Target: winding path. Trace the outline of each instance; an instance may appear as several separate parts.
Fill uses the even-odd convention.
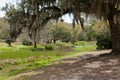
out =
[[[87,52],[88,54],[82,56],[78,56],[70,58],[66,58],[59,61],[54,62],[54,65],[49,66],[42,69],[40,69],[26,73],[21,74],[16,76],[15,78],[14,76],[14,80],[120,80],[120,56],[114,56],[110,55],[98,56],[101,54],[108,53],[111,51],[109,50],[105,50],[101,51],[97,51],[91,52]],[[11,79],[13,79],[12,77]]]

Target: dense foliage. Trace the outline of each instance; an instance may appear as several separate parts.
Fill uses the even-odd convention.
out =
[[[45,50],[53,50],[54,48],[54,46],[52,45],[45,45]]]
[[[102,34],[97,37],[97,41],[96,45],[97,43],[97,48],[98,50],[107,49],[111,49],[112,47],[112,45],[110,35],[107,31],[106,33]]]
[[[62,25],[53,25],[51,30],[52,32],[52,36],[54,44],[57,40],[61,40],[63,42],[69,42],[71,39],[71,32],[69,27],[67,25],[66,27]],[[67,27],[68,27],[68,28],[67,29]]]
[[[23,40],[22,43],[22,45],[29,46],[33,45],[32,44],[32,42],[28,40]]]

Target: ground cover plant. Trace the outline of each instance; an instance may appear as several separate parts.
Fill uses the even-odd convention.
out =
[[[92,42],[87,42],[91,44],[87,44],[89,45],[74,45],[70,43],[69,43],[57,42],[59,43],[49,45],[50,47],[50,49],[46,49],[44,48],[48,45],[46,44],[40,44],[39,43],[38,48],[35,49],[31,46],[26,46],[19,44],[13,44],[12,47],[8,47],[8,45],[6,44],[0,43],[0,45],[3,45],[0,48],[0,80],[3,80],[11,76],[13,76],[23,72],[39,68],[53,64],[54,61],[59,60],[63,58],[69,57],[77,55],[78,55],[82,54],[79,52],[88,51],[94,50],[96,49],[96,45],[91,43]],[[53,46],[51,50],[51,45]]]

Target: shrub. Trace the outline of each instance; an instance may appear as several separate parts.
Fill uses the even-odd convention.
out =
[[[29,46],[33,45],[32,44],[32,42],[28,40],[23,40],[22,43],[22,45]]]
[[[11,43],[15,41],[13,40],[8,37],[5,39],[5,41],[10,47],[11,45]]]
[[[53,50],[54,48],[54,46],[52,45],[45,45],[45,50]]]
[[[104,49],[108,49],[112,48],[112,45],[109,33],[106,32],[105,34],[102,34],[97,37],[97,44],[96,42],[97,46],[97,49],[100,50]]]

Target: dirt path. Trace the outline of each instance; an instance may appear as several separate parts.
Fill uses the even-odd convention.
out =
[[[72,57],[74,58],[67,58],[59,61],[53,62],[57,65],[54,65],[33,71],[28,73],[24,73],[16,76],[15,75],[14,80],[120,80],[120,56],[114,56],[110,55],[104,56],[106,55],[102,56],[97,56],[100,54],[107,53],[111,51],[109,50],[105,50],[101,51],[98,51],[90,52],[89,51],[87,55]],[[12,77],[11,79],[13,79]],[[61,64],[58,64],[59,63]]]

